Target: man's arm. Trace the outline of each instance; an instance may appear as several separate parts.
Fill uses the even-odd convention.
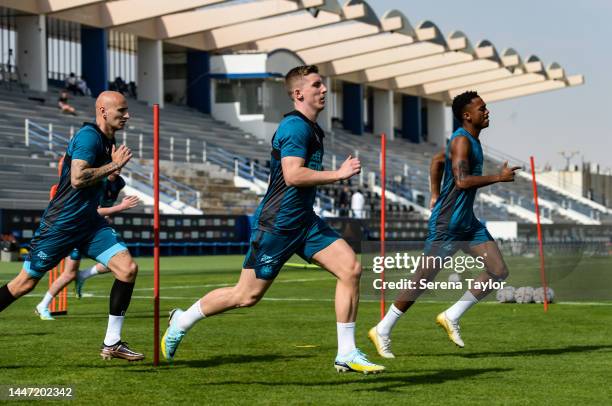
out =
[[[495,175],[477,176],[469,174],[469,157],[470,145],[469,140],[465,137],[456,137],[452,142],[451,149],[452,167],[455,184],[459,189],[479,188],[500,182],[510,182],[514,181],[514,171],[521,168],[517,166],[513,167],[508,167],[508,162],[505,162],[499,174]]]
[[[123,198],[122,202],[114,206],[105,208],[106,207],[98,207],[97,211],[100,215],[104,217],[113,215],[127,210],[137,206],[139,202],[138,197],[134,196],[127,196]]]
[[[361,165],[359,159],[349,156],[338,170],[326,171],[317,171],[304,167],[305,159],[293,156],[288,156],[281,159],[282,170],[284,179],[287,186],[300,187],[307,187],[328,184],[347,179],[359,173],[361,169]]]
[[[112,162],[99,168],[91,168],[89,163],[85,160],[77,159],[73,159],[71,163],[71,184],[73,188],[77,189],[90,186],[98,182],[105,177],[122,168],[131,159],[132,154],[129,148],[124,145],[122,145],[117,148],[112,147]]]
[[[433,207],[440,194],[440,186],[442,179],[444,171],[445,159],[445,151],[443,150],[433,156],[430,166],[430,191],[431,195],[430,204],[430,208],[434,208]]]

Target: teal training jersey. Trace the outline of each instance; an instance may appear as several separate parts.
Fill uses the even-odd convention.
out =
[[[115,140],[108,139],[95,124],[85,123],[81,129],[75,134],[68,145],[56,194],[50,202],[41,219],[41,228],[52,228],[65,231],[77,231],[96,223],[100,217],[96,211],[104,195],[105,187],[101,182],[82,188],[76,189],[71,186],[71,164],[73,159],[84,160],[93,168],[104,166],[112,161],[111,150]]]
[[[270,170],[270,177],[268,189],[255,214],[255,228],[272,232],[293,232],[307,226],[314,220],[315,214],[313,208],[316,195],[316,187],[298,187],[288,186],[285,182],[282,170],[281,159],[290,156],[303,158],[305,162],[304,167],[319,171],[323,169],[323,141],[324,133],[321,128],[298,111],[293,111],[285,116],[281,122],[272,140],[272,152]]]
[[[468,158],[469,170],[469,175],[481,176],[484,162],[482,147],[479,141],[463,128],[461,127],[452,134],[446,149],[444,174],[440,196],[436,202],[431,215],[429,222],[430,233],[448,233],[452,234],[469,232],[472,226],[477,222],[480,224],[473,213],[473,206],[476,194],[477,188],[459,189],[456,187],[452,170],[451,153],[451,145],[454,139],[458,137],[466,137],[470,143],[470,150]]]

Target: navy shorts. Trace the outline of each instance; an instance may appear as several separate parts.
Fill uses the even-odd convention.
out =
[[[243,265],[244,269],[254,269],[258,279],[271,280],[277,276],[285,262],[290,259],[292,255],[297,254],[309,263],[315,254],[331,244],[342,237],[317,216],[310,225],[290,234],[280,234],[256,229],[252,231],[249,248]]]
[[[440,232],[435,230],[431,230],[426,240],[425,245],[424,255],[428,256],[443,257],[451,257],[459,250],[467,251],[471,247],[479,245],[494,240],[484,225],[476,220],[469,229],[463,232]]]
[[[31,249],[23,265],[23,269],[32,277],[38,279],[42,278],[46,272],[53,268],[64,258],[70,254],[73,259],[74,250],[78,249],[79,257],[81,253],[106,266],[111,258],[119,252],[127,250],[125,243],[112,227],[102,219],[95,226],[77,233],[58,230],[52,227],[45,227],[42,223],[30,243]]]

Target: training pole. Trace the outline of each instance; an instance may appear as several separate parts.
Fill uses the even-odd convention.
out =
[[[535,172],[535,168],[534,157],[531,155],[530,160],[532,176],[532,181],[534,198],[536,215],[537,223],[537,232],[539,245],[540,267],[540,273],[543,290],[544,306],[544,311],[547,312],[548,308],[547,287],[545,271],[545,263],[543,247],[543,240],[542,236],[540,216],[538,200],[537,187]]]
[[[153,107],[154,153],[153,161],[154,183],[154,293],[154,359],[153,363],[156,367],[159,362],[160,341],[159,332],[159,282],[160,260],[160,243],[159,238],[160,226],[159,203],[159,105],[155,103]]]
[[[386,138],[385,133],[381,133],[381,155],[380,159],[381,171],[381,204],[380,227],[380,254],[383,259],[385,255],[385,232],[386,228],[385,224],[386,220],[386,151]],[[381,320],[385,315],[385,307],[384,282],[381,288],[380,308]],[[384,268],[380,275],[382,283],[384,281]]]

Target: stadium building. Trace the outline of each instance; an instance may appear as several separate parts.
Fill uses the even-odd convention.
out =
[[[31,236],[41,209],[47,205],[48,189],[56,180],[55,164],[74,131],[92,116],[94,97],[105,89],[117,89],[129,96],[132,119],[117,141],[128,144],[138,159],[126,167],[127,193],[138,195],[145,203],[145,213],[152,203],[151,165],[152,153],[152,103],[161,105],[162,211],[167,215],[162,236],[170,253],[236,252],[244,249],[248,225],[245,215],[251,214],[267,186],[270,140],[283,114],[292,108],[283,86],[283,75],[298,64],[318,64],[330,91],[319,125],[327,132],[325,166],[334,169],[349,154],[360,157],[364,170],[344,191],[342,184],[320,188],[316,207],[351,240],[378,239],[381,185],[379,156],[381,132],[388,138],[387,173],[388,239],[411,240],[425,237],[429,197],[428,174],[430,157],[443,146],[455,127],[449,105],[453,97],[466,90],[477,90],[488,103],[581,85],[584,77],[568,74],[556,63],[546,63],[535,56],[522,56],[512,49],[499,50],[488,40],[473,42],[460,31],[443,34],[431,20],[413,24],[397,9],[378,17],[365,1],[295,0],[222,1],[218,0],[132,0],[112,1],[90,0],[43,1],[0,0],[0,124],[5,142],[0,149],[0,204],[3,233],[14,232],[24,244]],[[498,184],[480,191],[475,212],[499,238],[514,238],[531,233],[536,219],[530,176],[523,171],[514,184]],[[539,185],[542,223],[562,226],[547,229],[559,239],[612,221],[612,209],[589,198],[588,193],[543,178]],[[118,216],[114,222],[130,245],[147,253],[150,246],[150,217],[139,213]],[[59,93],[72,80],[80,85],[69,98],[78,115],[61,114],[55,104]],[[366,198],[365,219],[356,219],[346,202],[346,195],[360,188]],[[507,157],[502,152],[486,147],[486,172],[493,172]]]

